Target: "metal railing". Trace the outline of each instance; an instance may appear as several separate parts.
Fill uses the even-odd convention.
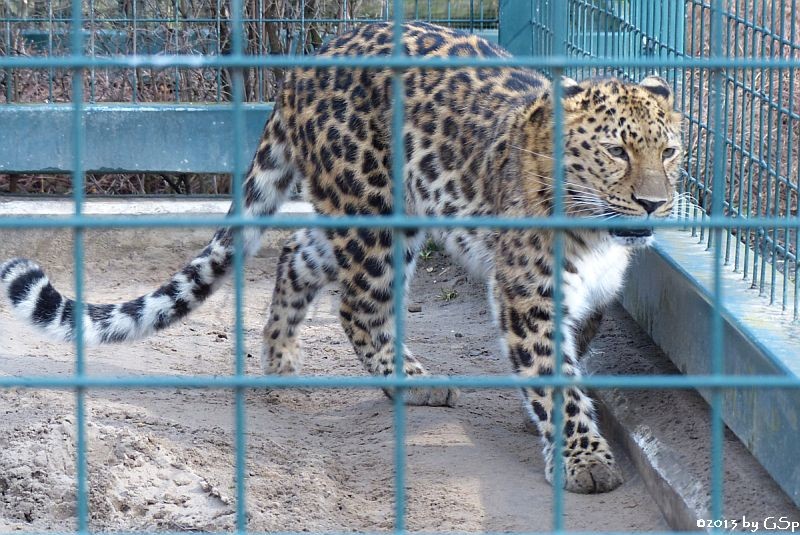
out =
[[[796,193],[796,183],[772,163],[776,153],[741,147],[741,131],[731,136],[726,114],[733,103],[725,89],[736,87],[754,103],[771,102],[769,91],[750,79],[743,83],[740,72],[787,72],[793,81],[800,59],[795,55],[729,54],[725,46],[732,26],[747,28],[747,34],[766,35],[763,25],[726,11],[722,0],[686,3],[687,12],[697,9],[709,19],[700,42],[709,37],[703,54],[684,53],[677,41],[661,41],[651,29],[631,21],[642,12],[669,36],[672,18],[656,17],[658,1],[503,0],[506,9],[521,9],[521,20],[528,28],[529,52],[515,58],[459,58],[425,59],[404,57],[399,46],[390,58],[323,58],[282,55],[248,55],[244,6],[241,0],[230,1],[230,47],[227,54],[132,55],[105,57],[88,54],[83,29],[89,24],[79,2],[73,2],[69,18],[70,53],[30,57],[7,55],[0,57],[0,69],[62,70],[70,72],[72,112],[72,168],[74,215],[63,218],[8,217],[0,219],[0,229],[65,228],[74,230],[76,317],[81,317],[84,291],[84,231],[91,228],[172,227],[231,227],[238,230],[234,260],[235,319],[235,373],[226,377],[197,376],[108,377],[86,375],[81,322],[76,323],[75,370],[73,377],[0,377],[0,387],[73,389],[76,397],[77,455],[77,532],[89,533],[85,391],[98,388],[191,388],[231,390],[235,397],[235,473],[236,533],[247,533],[245,438],[245,388],[391,388],[401,393],[410,388],[458,387],[487,388],[553,387],[560,394],[565,387],[657,389],[709,389],[712,393],[711,516],[719,520],[723,513],[723,446],[722,395],[726,389],[800,388],[798,377],[723,375],[723,360],[721,271],[731,252],[738,259],[742,235],[755,237],[759,261],[792,251],[788,245],[781,247],[775,228],[796,239],[800,218],[777,212],[775,200],[765,200],[759,210],[752,211],[742,195],[732,200],[726,181],[729,169],[728,154],[767,186],[779,184]],[[400,129],[403,122],[403,69],[422,66],[437,69],[469,66],[514,66],[544,69],[557,76],[577,69],[631,73],[660,71],[670,74],[692,125],[687,141],[707,147],[691,156],[684,186],[701,206],[690,217],[653,222],[654,228],[684,228],[688,224],[708,241],[714,260],[711,374],[700,376],[619,376],[565,377],[555,364],[553,376],[530,378],[486,376],[430,378],[386,377],[254,377],[245,375],[242,316],[243,256],[239,234],[244,227],[293,228],[381,227],[393,230],[394,289],[403,288],[404,230],[432,228],[535,228],[556,230],[555,265],[563,265],[563,231],[576,228],[632,228],[641,224],[634,220],[583,220],[561,216],[564,196],[560,165],[555,165],[555,216],[548,218],[438,218],[404,215],[402,178],[404,162]],[[84,75],[102,69],[190,69],[230,72],[230,95],[235,144],[242,144],[246,70],[293,67],[380,67],[394,70],[393,156],[393,214],[381,217],[243,217],[241,179],[247,162],[234,150],[234,212],[229,218],[91,218],[83,215],[85,134],[81,121],[87,95]],[[406,532],[405,481],[405,408],[401,394],[394,400],[395,452],[394,458],[395,504],[394,533]],[[581,37],[584,24],[619,25],[611,30],[629,35],[605,50]],[[555,455],[553,525],[555,533],[564,530],[564,500],[561,477],[562,457]],[[402,370],[404,331],[403,292],[394,295],[397,370]],[[798,118],[788,105],[768,104],[764,122],[781,117],[796,126]],[[402,21],[412,1],[392,0],[389,20]],[[560,86],[555,84],[555,140],[562,137]],[[788,132],[772,145],[796,147],[796,141]],[[652,40],[644,43],[652,53],[632,53],[642,42],[641,36]],[[554,311],[560,312],[561,289],[556,285]],[[555,341],[557,364],[563,358],[558,336]],[[556,143],[553,157],[559,162],[564,147]],[[695,98],[705,111],[693,114]],[[396,25],[395,44],[400,40],[400,25]],[[562,415],[555,410],[556,428]]]

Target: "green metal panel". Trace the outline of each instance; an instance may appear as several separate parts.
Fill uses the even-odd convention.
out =
[[[521,56],[529,56],[534,55],[534,36],[531,15],[531,5],[527,2],[516,0],[500,0],[499,7],[499,44],[513,54]]]
[[[80,123],[86,141],[83,160],[86,172],[164,172],[233,173],[234,126],[229,105],[178,105],[152,104],[148,105],[88,105],[83,108]],[[71,148],[72,140],[72,107],[68,105],[19,105],[0,108],[0,122],[3,126],[2,139],[16,142],[0,142],[0,172],[69,172],[73,167]],[[252,156],[264,125],[272,109],[272,104],[251,104],[242,106],[244,130],[240,153],[244,159]]]

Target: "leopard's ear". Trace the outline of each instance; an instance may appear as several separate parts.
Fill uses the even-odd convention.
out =
[[[586,89],[577,82],[577,81],[569,77],[563,76],[561,78],[561,85],[564,99],[566,99],[574,97],[582,93]]]
[[[524,115],[525,123],[534,125],[538,127],[543,127],[549,124],[552,120],[552,116],[553,112],[549,94],[544,94],[543,96],[525,108]]]
[[[671,87],[667,81],[659,76],[651,75],[642,80],[639,85],[661,101],[667,108],[672,109],[674,102],[674,98]]]
[[[526,123],[533,124],[539,126],[544,126],[551,123],[553,113],[552,96],[552,92],[547,92],[527,107],[524,114]],[[568,77],[562,76],[560,83],[562,90],[562,101],[564,108],[568,110],[575,107],[574,100],[577,96],[581,95],[586,91],[586,87],[575,80]]]

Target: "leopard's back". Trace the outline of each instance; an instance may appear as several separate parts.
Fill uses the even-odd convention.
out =
[[[494,205],[494,186],[490,180],[491,164],[488,157],[495,145],[505,139],[511,110],[522,107],[545,91],[550,83],[535,71],[495,68],[415,69],[403,72],[404,105],[403,146],[405,151],[406,209],[408,213],[435,215],[473,215],[491,212]],[[358,68],[320,68],[291,71],[283,87],[278,110],[286,126],[295,163],[307,180],[307,194],[318,212],[328,214],[386,214],[392,211],[391,178],[392,71]],[[404,26],[404,53],[412,57],[508,57],[503,49],[477,36],[425,23],[411,23]],[[320,56],[386,56],[392,53],[393,26],[389,22],[364,26],[334,40],[320,50]]]

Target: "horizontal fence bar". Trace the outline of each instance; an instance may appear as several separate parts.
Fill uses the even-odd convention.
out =
[[[282,18],[269,17],[261,18],[244,17],[239,20],[243,23],[279,23],[336,24],[342,23],[355,24],[363,24],[385,22],[385,18],[371,17],[343,18],[332,17],[328,18],[321,18],[317,17],[301,18],[292,17]],[[498,19],[493,17],[480,18],[454,17],[450,18],[438,17],[417,19],[430,23],[445,24],[470,24],[490,26],[498,24]],[[46,24],[55,23],[71,23],[71,17],[55,17],[51,18],[37,17],[26,18],[18,17],[1,17],[0,22],[17,24],[32,23]],[[136,22],[142,24],[175,23],[176,19],[172,17],[137,17]],[[216,18],[204,17],[180,17],[177,21],[181,24],[197,23],[214,24],[220,21]],[[105,23],[128,24],[133,22],[132,18],[110,17],[93,18],[95,24]],[[48,33],[40,30],[28,30],[27,34],[36,36]],[[82,32],[85,40],[92,34],[84,28]],[[53,33],[66,35],[67,31]],[[23,31],[23,36],[27,32]],[[479,32],[476,28],[475,33]]]
[[[529,56],[480,58],[476,57],[447,57],[437,58],[401,56],[361,56],[343,57],[321,56],[240,56],[232,55],[218,56],[180,55],[131,55],[108,57],[66,56],[36,57],[0,57],[0,69],[36,69],[59,68],[65,69],[96,68],[238,68],[253,67],[276,68],[319,68],[326,67],[351,68],[392,69],[426,68],[435,69],[512,67],[545,69],[560,68],[593,68],[610,67],[620,69],[628,68],[689,69],[800,69],[800,58],[756,58],[748,57],[726,58],[682,57],[676,58],[632,57],[617,58],[613,57]]]
[[[94,104],[82,106],[80,118],[85,137],[83,167],[86,172],[107,173],[173,172],[180,173],[233,173],[234,149],[238,146],[242,161],[249,161],[255,150],[264,125],[273,110],[273,104],[242,104],[245,132],[240,146],[233,142],[233,106],[229,104],[144,104],[138,105],[124,104],[100,105]],[[75,109],[69,104],[25,104],[0,107],[0,140],[0,173],[70,172],[74,165],[71,143]]]
[[[6,218],[0,217],[0,229],[57,228],[111,228],[176,227],[257,227],[287,229],[292,228],[375,228],[400,229],[463,228],[522,229],[528,228],[562,230],[581,229],[585,230],[608,229],[675,228],[686,228],[686,221],[681,219],[647,220],[644,224],[642,219],[629,218],[595,219],[562,216],[518,218],[496,217],[448,217],[390,216],[348,216],[340,217],[318,216],[269,216],[254,218],[244,216],[206,217],[193,216],[184,218],[144,216],[135,218],[125,217],[109,217],[105,218],[76,216],[49,218],[15,216]],[[761,227],[800,228],[800,218],[791,221],[781,217],[764,217],[745,219],[710,216],[705,220],[691,223],[697,228],[725,228],[752,229]]]
[[[580,386],[597,389],[718,389],[741,388],[757,389],[778,388],[800,389],[800,377],[773,375],[757,375],[745,376],[719,375],[631,376],[627,375],[609,376],[600,375],[575,377],[563,376],[543,376],[523,378],[516,376],[428,376],[424,377],[332,376],[161,376],[113,377],[83,375],[68,377],[29,376],[25,377],[0,377],[0,388],[37,388],[60,389],[89,388],[188,388],[211,389],[262,388],[298,388],[361,389],[396,388],[400,389],[423,388],[464,388],[487,389],[536,388]]]

